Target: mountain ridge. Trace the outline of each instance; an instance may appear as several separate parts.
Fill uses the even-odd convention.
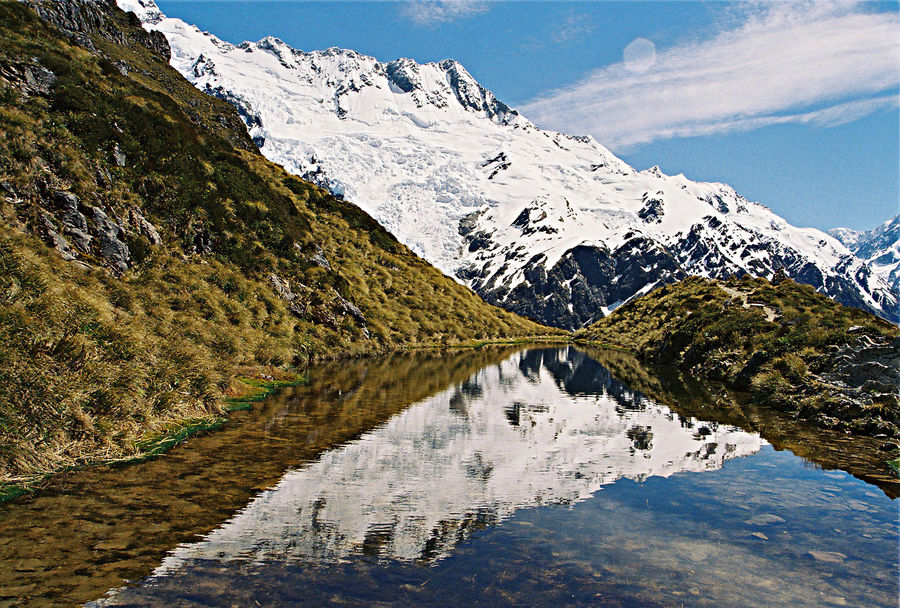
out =
[[[867,231],[858,231],[845,228],[835,228],[827,232],[840,241],[858,257],[866,261],[873,269],[893,290],[895,294],[900,294],[900,215],[897,215],[875,228]]]
[[[666,176],[656,167],[638,172],[591,138],[541,130],[482,86],[455,60],[420,64],[405,58],[386,63],[350,50],[298,51],[272,36],[234,46],[177,19],[160,19],[152,0],[120,0],[121,7],[147,16],[144,27],[164,33],[173,49],[171,64],[199,89],[231,102],[242,114],[250,134],[266,158],[364,208],[402,242],[450,276],[475,289],[486,301],[551,325],[571,329],[584,326],[649,289],[691,275],[723,278],[743,274],[772,278],[780,270],[844,303],[894,319],[900,315],[899,297],[841,243],[818,230],[793,227],[762,204],[746,200],[726,184],[693,182],[682,175]]]

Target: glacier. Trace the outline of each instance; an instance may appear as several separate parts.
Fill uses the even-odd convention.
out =
[[[840,241],[859,258],[867,262],[875,273],[891,287],[895,294],[900,294],[900,214],[873,229],[866,231],[857,231],[845,228],[835,228],[827,232]]]
[[[845,304],[865,309],[895,321],[900,313],[898,296],[881,276],[834,237],[815,229],[794,227],[762,204],[747,200],[725,184],[694,182],[683,175],[667,176],[656,167],[638,172],[589,136],[576,136],[540,129],[477,82],[462,65],[453,60],[421,64],[407,58],[385,63],[345,48],[303,52],[274,37],[234,45],[181,20],[166,17],[151,0],[118,0],[119,7],[136,13],[146,28],[164,33],[172,49],[171,65],[202,91],[229,101],[240,113],[263,156],[364,209],[418,255],[469,287],[489,302],[550,325],[571,329],[585,326],[651,288],[692,275],[716,278],[746,274],[771,278],[780,270]]]

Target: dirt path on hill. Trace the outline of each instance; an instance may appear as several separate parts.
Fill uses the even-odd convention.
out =
[[[766,315],[766,320],[772,322],[776,319],[777,313],[771,307],[755,303],[751,304],[748,300],[748,294],[724,285],[719,285],[719,287],[731,296],[731,297],[740,299],[743,308],[757,308],[762,310]]]

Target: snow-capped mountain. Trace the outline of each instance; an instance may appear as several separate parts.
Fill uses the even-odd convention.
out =
[[[817,230],[794,227],[764,206],[744,199],[727,185],[665,175],[657,168],[638,172],[588,136],[574,136],[542,130],[497,99],[453,59],[421,65],[407,58],[385,63],[349,50],[299,51],[272,37],[235,46],[180,20],[164,17],[152,0],[119,0],[120,7],[136,12],[148,28],[164,33],[172,49],[171,64],[201,90],[230,101],[241,113],[254,140],[267,158],[362,207],[416,253],[466,284],[490,302],[552,325],[569,328],[580,327],[654,287],[690,275],[718,277],[741,273],[770,277],[779,269],[840,301],[894,319],[899,315],[898,298],[872,270],[835,239]]]
[[[871,231],[856,231],[845,228],[836,228],[828,231],[830,235],[842,242],[851,251],[869,264],[873,271],[885,281],[892,289],[895,294],[900,294],[900,214]]]

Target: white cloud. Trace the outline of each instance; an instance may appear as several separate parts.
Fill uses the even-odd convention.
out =
[[[488,9],[486,2],[475,0],[407,0],[401,12],[416,24],[428,26],[452,21],[484,12]]]
[[[519,108],[540,126],[575,133],[592,133],[602,144],[619,149],[660,139],[758,128],[770,124],[793,122],[829,126],[853,120],[884,107],[897,107],[896,89],[900,83],[900,41],[897,12],[869,13],[852,4],[788,4],[766,6],[746,15],[740,24],[707,39],[656,52],[655,61],[642,72],[628,69],[624,61],[593,72],[569,88],[554,91]]]
[[[594,30],[594,26],[587,15],[581,14],[570,14],[558,25],[554,27],[550,37],[554,43],[565,43],[582,37],[590,34]]]

